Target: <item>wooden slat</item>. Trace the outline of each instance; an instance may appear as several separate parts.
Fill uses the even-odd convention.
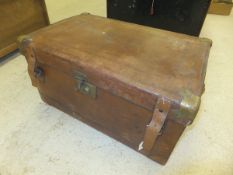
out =
[[[40,28],[48,25],[49,24],[49,20],[45,4],[46,3],[42,0],[33,0],[35,1],[27,0],[1,0],[0,3],[0,22],[1,20],[0,27],[0,58],[16,49],[17,48],[16,44],[16,40],[18,36],[32,32]]]
[[[11,52],[17,49],[17,44],[15,43],[13,43],[9,45],[8,46],[3,48],[3,49],[0,50],[0,58],[1,58]]]

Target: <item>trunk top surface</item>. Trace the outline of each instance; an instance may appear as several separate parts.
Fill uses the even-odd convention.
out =
[[[180,100],[180,94],[184,89],[189,90],[195,95],[200,96],[203,90],[206,69],[209,51],[211,46],[211,41],[207,40],[152,28],[105,18],[96,16],[83,14],[83,15],[76,16],[52,25],[30,35],[32,39],[36,52],[42,51],[50,54],[51,56],[44,58],[48,64],[56,64],[56,60],[53,60],[53,56],[61,58],[64,61],[69,62],[72,67],[79,67],[90,71],[91,69],[96,74],[101,74],[103,78],[108,82],[103,85],[118,89],[119,95],[127,97],[127,93],[120,93],[124,90],[120,90],[116,83],[120,82],[129,86],[129,90],[134,89],[156,96],[164,96],[173,100]],[[135,98],[141,98],[139,94],[134,94]],[[37,60],[40,61],[41,57],[37,56]],[[64,69],[61,65],[58,69]],[[112,81],[107,81],[109,79]]]

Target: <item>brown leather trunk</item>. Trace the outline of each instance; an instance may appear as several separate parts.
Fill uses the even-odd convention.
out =
[[[192,122],[198,110],[201,96],[204,90],[204,81],[209,51],[211,46],[211,41],[207,39],[202,39],[152,28],[104,18],[87,14],[83,14],[60,22],[23,37],[19,38],[21,52],[26,56],[29,73],[33,85],[38,88],[41,98],[47,103],[77,118],[154,160],[162,164],[166,163],[174,147],[186,126]]]

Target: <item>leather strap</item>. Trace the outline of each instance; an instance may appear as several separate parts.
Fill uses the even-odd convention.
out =
[[[157,101],[157,103],[155,109],[153,113],[152,119],[151,121],[147,126],[144,138],[143,147],[143,153],[147,155],[149,155],[150,154],[156,140],[159,135],[162,128],[167,117],[171,105],[169,101],[163,98],[159,98]]]

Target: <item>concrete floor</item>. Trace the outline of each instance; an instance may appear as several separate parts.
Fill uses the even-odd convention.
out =
[[[114,175],[118,174],[125,175],[208,175],[233,175],[233,92],[233,15],[227,17],[212,15],[208,15],[201,36],[210,38],[214,41],[209,60],[206,79],[206,91],[203,96],[200,110],[193,125],[187,128],[177,145],[171,157],[166,166],[162,166],[139,154],[129,148],[56,109],[45,104],[41,100],[36,89],[32,87],[27,72],[27,65],[23,56],[18,56],[14,59],[2,62],[0,65],[0,175],[40,175],[44,174],[55,175],[91,175],[102,174]],[[69,16],[81,13],[83,11],[89,11],[94,14],[105,15],[105,7],[104,0],[91,0],[83,2],[80,0],[71,0],[63,1],[47,0],[47,4],[50,18],[52,23]]]

